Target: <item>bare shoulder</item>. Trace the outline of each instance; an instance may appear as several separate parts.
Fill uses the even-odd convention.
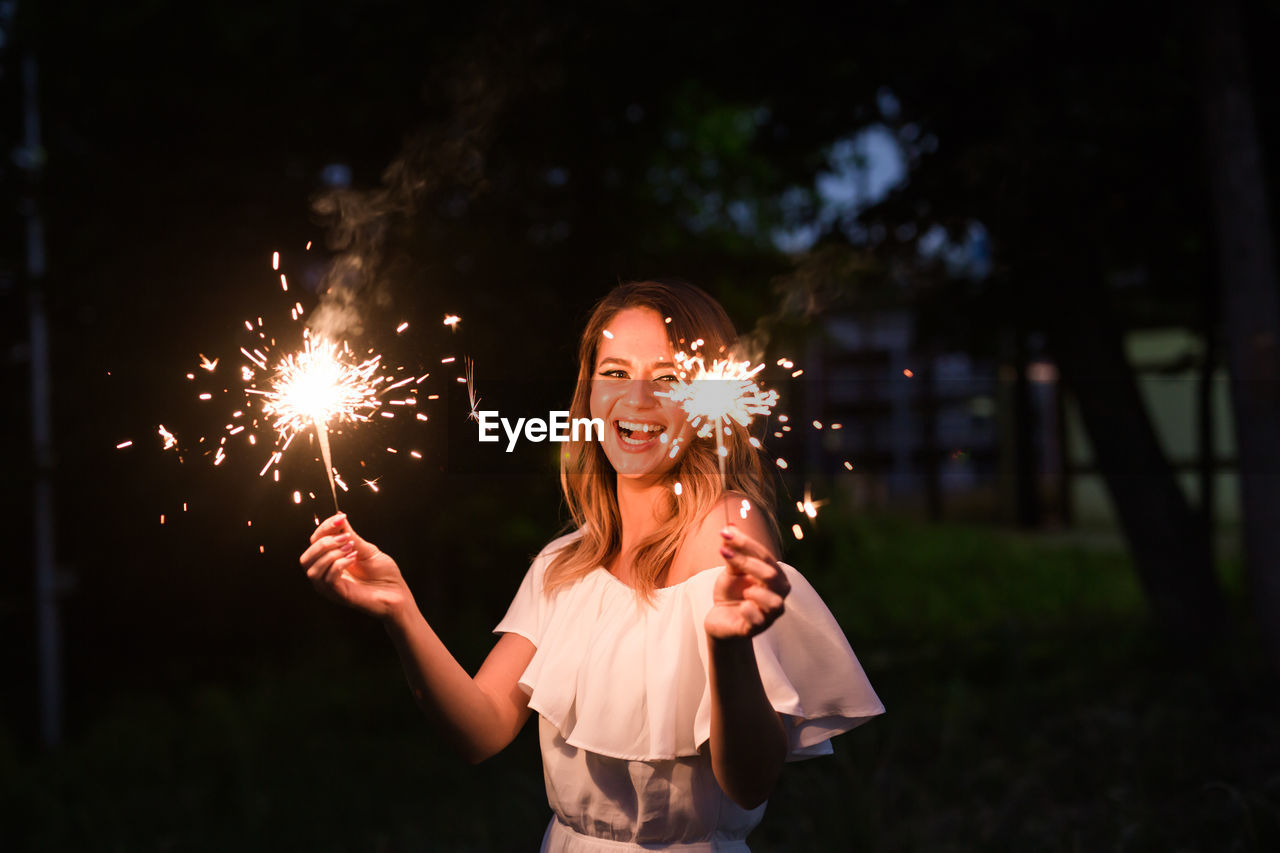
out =
[[[695,525],[694,529],[686,538],[673,564],[668,583],[678,583],[703,570],[725,564],[720,552],[723,542],[720,532],[726,525],[726,510],[731,523],[742,533],[754,539],[771,552],[775,552],[774,537],[765,518],[760,512],[748,511],[744,519],[740,511],[744,496],[733,491],[723,496]]]

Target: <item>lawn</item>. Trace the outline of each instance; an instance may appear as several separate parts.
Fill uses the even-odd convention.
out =
[[[806,572],[839,618],[889,713],[836,740],[834,756],[788,765],[762,825],[750,839],[754,850],[960,851],[965,850],[1257,851],[1280,849],[1280,713],[1242,607],[1234,566],[1224,566],[1237,626],[1219,648],[1192,655],[1171,652],[1151,632],[1130,565],[1122,552],[985,529],[859,517],[828,507],[815,530],[787,558]],[[548,817],[533,725],[505,753],[475,768],[444,749],[414,708],[389,648],[364,633],[288,663],[261,661],[241,676],[180,691],[123,693],[75,730],[65,747],[45,755],[0,731],[0,816],[5,850],[534,850]],[[439,628],[466,661],[479,660],[490,639],[462,613]]]

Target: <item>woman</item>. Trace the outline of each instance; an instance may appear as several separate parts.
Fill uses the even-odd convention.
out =
[[[682,409],[662,393],[676,382],[675,353],[701,338],[700,353],[731,353],[736,334],[723,309],[707,293],[688,285],[647,282],[618,286],[596,306],[582,337],[578,381],[569,417],[599,417],[606,426],[603,439],[570,443],[561,464],[562,487],[577,530],[551,543],[536,557],[497,632],[500,637],[474,678],[462,669],[423,619],[394,561],[355,533],[341,514],[320,524],[300,560],[321,593],[382,619],[393,639],[415,698],[467,758],[477,763],[511,743],[533,710],[537,712],[548,795],[554,814],[542,843],[544,852],[613,850],[641,845],[682,850],[746,850],[745,837],[759,821],[784,761],[831,752],[828,738],[884,711],[844,637],[819,596],[795,569],[778,562],[770,480],[743,427],[726,438],[728,491],[722,491],[714,438],[695,438]]]

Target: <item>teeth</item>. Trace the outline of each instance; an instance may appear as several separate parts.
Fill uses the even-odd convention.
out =
[[[666,427],[656,424],[646,424],[635,422],[629,422],[620,420],[616,423],[623,428],[633,432],[662,432]]]

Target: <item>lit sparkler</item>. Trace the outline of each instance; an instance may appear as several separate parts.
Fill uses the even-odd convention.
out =
[[[680,379],[670,392],[657,392],[682,405],[699,437],[715,436],[722,491],[727,490],[725,459],[728,453],[722,436],[730,431],[730,419],[747,428],[755,415],[767,415],[778,402],[778,391],[761,389],[755,378],[765,365],[727,358],[714,360],[708,368],[702,356],[675,355]],[[728,519],[728,508],[726,504],[726,523]],[[678,452],[673,445],[672,454]]]
[[[275,418],[273,425],[287,447],[296,434],[314,425],[336,510],[338,506],[335,474],[332,463],[329,439],[329,424],[368,420],[371,413],[379,408],[378,386],[385,378],[378,375],[381,355],[357,363],[346,344],[340,345],[323,338],[308,337],[301,352],[285,356],[276,367],[274,380],[269,390],[245,389],[250,392],[263,395],[263,412]]]

